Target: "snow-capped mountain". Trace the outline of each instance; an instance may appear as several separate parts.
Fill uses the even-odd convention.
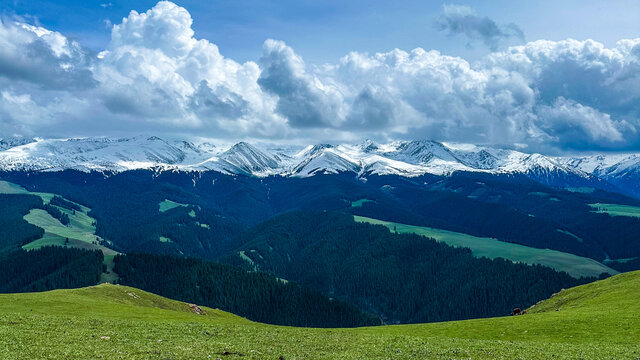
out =
[[[211,156],[195,147],[179,142],[170,143],[157,137],[135,137],[119,139],[101,138],[55,139],[39,140],[19,146],[10,147],[0,153],[0,168],[4,170],[14,170],[55,171],[67,169],[86,170],[104,170],[121,171],[158,166],[169,166],[202,161]]]
[[[412,177],[426,174],[447,175],[457,171],[492,173],[518,173],[548,184],[560,186],[583,186],[605,182],[624,188],[633,187],[640,193],[640,154],[604,154],[582,157],[554,157],[492,147],[421,140],[415,141],[399,141],[382,144],[369,140],[356,144],[321,144],[304,147],[279,147],[257,146],[244,142],[228,146],[204,142],[195,142],[182,139],[163,139],[153,136],[126,138],[19,139],[11,142],[0,139],[0,170],[57,171],[68,169],[118,172],[135,169],[153,168],[157,170],[218,171],[227,174],[240,174],[260,177],[274,175],[305,177],[321,174],[351,172],[362,178],[373,174]]]
[[[250,174],[258,176],[263,175],[268,175],[278,171],[281,166],[281,158],[277,155],[263,152],[254,146],[244,142],[239,142],[226,151],[222,153],[217,157],[226,162],[232,166],[226,169],[228,172],[235,173]]]
[[[640,154],[601,154],[583,157],[563,158],[559,160],[568,166],[603,180],[636,197],[640,198]]]
[[[1,138],[0,139],[0,150],[5,150],[9,148],[13,147],[30,143],[36,141],[35,139],[26,137],[16,136],[11,137]]]

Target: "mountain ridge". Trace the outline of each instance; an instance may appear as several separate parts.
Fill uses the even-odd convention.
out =
[[[230,175],[243,175],[260,177],[275,176],[307,177],[322,174],[351,172],[362,178],[372,175],[394,175],[406,177],[415,177],[427,174],[446,176],[458,171],[498,174],[523,174],[540,182],[556,186],[571,187],[589,186],[608,189],[617,187],[636,196],[640,195],[640,187],[636,184],[640,176],[640,154],[600,154],[585,156],[550,156],[496,147],[440,142],[429,140],[397,141],[379,144],[369,139],[356,144],[322,144],[282,147],[257,146],[246,142],[239,142],[230,146],[222,146],[206,142],[194,142],[183,139],[164,139],[154,136],[138,136],[129,138],[94,137],[59,139],[29,139],[25,138],[0,140],[0,171],[59,171],[71,169],[87,172],[94,171],[118,172],[137,169],[156,169],[160,171],[216,171]]]

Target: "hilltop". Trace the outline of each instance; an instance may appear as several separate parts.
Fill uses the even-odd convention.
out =
[[[36,293],[0,295],[0,347],[8,350],[2,355],[15,359],[54,358],[168,359],[207,358],[244,359],[347,358],[417,358],[449,359],[453,358],[556,359],[637,359],[640,355],[640,347],[637,343],[640,333],[640,304],[636,301],[640,287],[640,272],[631,272],[563,291],[529,309],[529,315],[429,324],[389,326],[349,329],[319,329],[282,327],[259,324],[219,310],[192,306],[129,287],[105,284],[87,288]]]

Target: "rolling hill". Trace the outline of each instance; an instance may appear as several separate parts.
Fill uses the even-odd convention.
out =
[[[551,359],[636,359],[640,354],[640,319],[637,315],[640,311],[637,295],[640,290],[640,271],[615,276],[608,279],[562,291],[532,307],[528,315],[454,322],[345,329],[324,329],[281,327],[255,323],[225,312],[171,300],[130,287],[105,284],[87,288],[36,293],[0,295],[0,345],[4,356],[14,359],[57,358],[160,359],[218,358],[223,359],[357,359],[361,358],[376,359]]]

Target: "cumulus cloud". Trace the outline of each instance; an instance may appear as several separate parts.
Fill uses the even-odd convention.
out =
[[[23,81],[38,85],[44,88],[55,89],[72,89],[92,87],[95,83],[89,70],[89,59],[77,43],[69,40],[61,34],[43,28],[24,24],[3,22],[0,18],[0,73],[6,78],[15,81]]]
[[[302,128],[327,127],[334,126],[340,117],[340,108],[344,100],[340,92],[328,82],[324,82],[306,72],[304,61],[288,46],[284,42],[269,39],[264,42],[264,53],[260,60],[262,71],[258,83],[263,91],[278,96],[276,111],[281,115],[287,118],[291,126]]]
[[[490,18],[477,15],[473,9],[467,6],[456,5],[452,4],[445,4],[443,7],[443,12],[435,24],[436,28],[441,31],[445,31],[450,35],[464,35],[473,40],[479,40],[492,50],[496,50],[500,45],[507,41],[512,39],[524,41],[524,33],[517,25],[512,23],[502,26],[498,24]]]
[[[603,145],[612,144],[622,141],[625,133],[636,135],[635,127],[623,120],[614,121],[609,114],[605,114],[593,108],[572,101],[559,96],[551,106],[543,105],[538,109],[537,114],[540,119],[540,125],[548,136],[552,137],[555,142],[578,149],[582,147],[589,149],[588,144],[598,143]]]
[[[103,51],[95,54],[59,33],[23,23],[0,21],[0,134],[60,136],[154,133],[177,133],[219,138],[302,139],[320,141],[368,137],[380,139],[417,138],[479,143],[526,144],[530,150],[547,151],[604,149],[621,150],[640,149],[640,39],[625,39],[610,48],[592,40],[536,41],[495,51],[475,62],[419,48],[410,51],[396,50],[373,54],[351,52],[334,64],[309,64],[283,41],[265,40],[261,58],[243,63],[224,57],[213,42],[195,37],[189,11],[165,0],[144,13],[133,12],[112,27],[111,41]],[[503,37],[504,29],[491,21],[484,32],[492,45]],[[487,21],[457,8],[448,12],[477,17],[475,23],[483,24]],[[469,21],[463,31],[480,36],[479,25],[472,29]]]

